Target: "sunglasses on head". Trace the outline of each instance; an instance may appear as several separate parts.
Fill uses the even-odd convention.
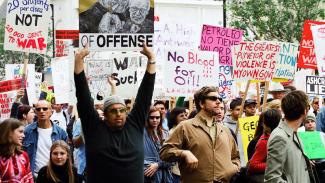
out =
[[[50,108],[47,107],[38,107],[40,108],[35,108],[36,111],[40,112],[41,110],[46,111]]]
[[[122,113],[126,113],[127,109],[125,107],[121,108],[113,109],[109,110],[109,113],[114,114]]]
[[[219,100],[221,102],[224,100],[220,97],[216,96],[205,96],[205,100],[206,99],[210,100],[215,101]]]
[[[149,116],[149,117],[151,120],[156,119],[160,119],[160,116]]]

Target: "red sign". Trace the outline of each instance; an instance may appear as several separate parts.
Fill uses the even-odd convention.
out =
[[[79,30],[56,30],[56,39],[66,39],[79,40]]]
[[[0,93],[7,92],[11,91],[18,90],[21,88],[24,88],[24,83],[21,78],[16,79],[3,81],[0,82]]]
[[[325,22],[322,22],[310,20],[306,20],[304,23],[304,27],[300,44],[300,51],[298,59],[297,67],[300,68],[304,68],[317,69],[317,65],[315,53],[314,48],[314,43],[311,30],[311,26],[316,25],[320,25],[325,24]]]

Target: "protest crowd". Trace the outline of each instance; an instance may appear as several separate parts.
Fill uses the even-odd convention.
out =
[[[52,56],[50,72],[36,73],[34,64],[28,64],[28,53],[46,54],[50,6],[44,1],[8,0],[8,10],[6,18],[4,49],[25,53],[22,64],[6,64],[6,77],[0,84],[0,183],[181,183],[325,183],[325,71],[323,62],[325,57],[325,22],[305,20],[301,44],[263,40],[246,42],[243,30],[203,24],[198,31],[184,24],[182,28],[166,22],[155,22],[153,0],[131,0],[125,1],[103,0],[94,1],[80,0],[79,30],[57,30],[57,53]],[[197,35],[201,38],[200,42],[191,41]],[[186,47],[177,46],[182,42]]]

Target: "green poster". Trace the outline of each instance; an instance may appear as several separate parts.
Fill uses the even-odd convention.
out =
[[[303,143],[303,148],[304,152],[309,159],[324,159],[325,157],[325,147],[324,142],[320,134],[321,133],[316,131],[314,132],[298,132],[298,135],[301,140],[302,145]]]

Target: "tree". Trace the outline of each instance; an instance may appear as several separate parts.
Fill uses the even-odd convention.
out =
[[[230,10],[230,24],[232,27],[242,29],[246,31],[245,38],[249,40],[263,40],[291,42],[300,42],[304,20],[322,20],[325,16],[325,0],[249,0],[239,3],[236,1],[230,3],[228,7]],[[253,37],[248,34],[253,33]]]

